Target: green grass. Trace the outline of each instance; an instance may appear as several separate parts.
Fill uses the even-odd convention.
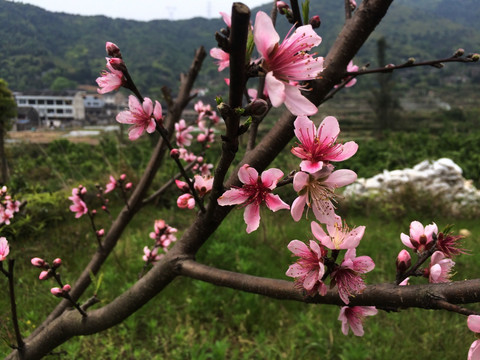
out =
[[[423,356],[427,358],[457,359],[466,355],[469,345],[475,338],[467,328],[465,317],[440,311],[416,310],[404,310],[398,313],[381,313],[365,321],[365,337],[345,336],[341,333],[337,307],[276,300],[223,288],[185,278],[178,278],[163,292],[143,308],[120,325],[100,334],[72,339],[57,350],[62,353],[61,359],[225,359],[295,359],[300,358],[343,359],[402,359]],[[264,211],[260,229],[250,235],[246,235],[241,210],[235,210],[199,252],[198,257],[200,262],[226,269],[257,275],[288,279],[284,274],[293,259],[285,246],[293,239],[306,240],[311,237],[308,221],[294,223],[287,212],[274,214]],[[29,264],[31,256],[42,256],[50,260],[58,255],[63,257],[62,275],[67,282],[76,277],[95,248],[95,240],[89,232],[86,218],[73,221],[72,216],[66,223],[58,224],[48,236],[15,243],[13,255],[17,260],[16,272],[19,276],[17,289],[21,328],[26,336],[59,301],[48,293],[53,284],[51,280],[43,282],[37,281],[38,271]],[[141,258],[143,246],[151,243],[148,236],[155,218],[164,217],[172,226],[185,225],[192,214],[184,211],[149,208],[142,212],[122,238],[113,256],[102,269],[104,280],[99,292],[102,303],[107,303],[134,283],[143,265]],[[367,230],[358,250],[358,254],[368,254],[376,261],[376,269],[367,276],[367,283],[393,281],[395,274],[395,256],[402,247],[399,237],[400,232],[407,232],[410,219],[404,219],[398,223],[380,222],[374,218],[357,216],[348,219],[349,224],[366,225]],[[473,256],[458,257],[456,280],[475,276],[475,270],[479,265]],[[7,297],[1,296],[2,337],[13,341],[9,319]],[[480,234],[480,225],[473,221],[461,221],[456,228],[467,228],[475,234]],[[480,249],[477,235],[467,240],[466,245],[474,253]],[[435,220],[441,228],[445,223],[437,219],[420,219],[426,223]],[[71,234],[77,239],[75,244],[66,243]],[[9,348],[2,343],[0,353],[7,353]],[[87,291],[85,297],[92,295]]]

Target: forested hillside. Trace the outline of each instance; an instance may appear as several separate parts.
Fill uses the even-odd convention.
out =
[[[157,93],[162,85],[175,86],[179,73],[188,67],[195,47],[202,45],[208,48],[215,46],[213,33],[225,25],[220,18],[209,20],[200,18],[178,21],[161,20],[145,22],[109,18],[102,16],[78,16],[50,12],[31,5],[0,0],[0,78],[5,78],[13,90],[41,89],[82,84],[95,84],[94,80],[104,67],[104,45],[107,40],[117,43],[124,51],[125,60],[139,85],[150,93]],[[479,51],[480,33],[476,27],[480,8],[477,0],[397,0],[385,20],[358,56],[356,62],[362,64],[369,62],[374,66],[376,61],[376,39],[385,36],[388,46],[388,61],[399,63],[412,56],[420,60],[449,56],[458,47],[464,47],[467,52]],[[334,0],[312,1],[311,14],[319,14],[323,22],[319,32],[324,40],[317,51],[321,54],[326,53],[333,40],[333,36],[343,24],[343,9],[339,2]],[[470,81],[479,81],[480,75],[472,66],[457,66],[453,64],[443,70],[440,78],[436,69],[407,73],[404,80],[409,84],[415,84],[421,80],[442,86],[444,82],[439,79],[455,73]],[[198,86],[208,86],[220,77],[212,62],[207,61]],[[280,32],[285,33],[290,26],[284,21],[278,21]],[[262,9],[269,12],[271,5],[266,5]]]

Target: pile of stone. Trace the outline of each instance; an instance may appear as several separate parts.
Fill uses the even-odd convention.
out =
[[[363,178],[359,178],[356,182],[346,187],[343,195],[347,200],[354,199],[360,199],[380,197],[382,196],[386,197],[399,189],[403,186],[409,186],[425,194],[429,194],[437,199],[441,199],[445,205],[450,207],[453,214],[458,215],[465,214],[467,212],[471,214],[480,212],[480,192],[473,184],[473,180],[466,180],[462,175],[462,169],[450,159],[446,158],[442,158],[435,161],[426,160],[416,165],[412,168],[408,168],[401,170],[385,171],[367,179]]]

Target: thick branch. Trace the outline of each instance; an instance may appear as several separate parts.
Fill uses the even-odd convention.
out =
[[[383,284],[369,285],[362,293],[350,298],[350,306],[374,306],[391,310],[405,308],[446,309],[453,312],[453,308],[461,309],[451,304],[466,304],[480,301],[480,279],[447,283],[403,286],[391,284]],[[179,274],[221,286],[284,300],[293,300],[310,303],[332,304],[341,306],[345,305],[339,296],[336,290],[331,290],[324,296],[309,297],[296,287],[293,281],[288,281],[254,276],[218,269],[201,264],[191,260],[183,260],[178,263],[176,270]],[[472,310],[469,314],[476,314]]]

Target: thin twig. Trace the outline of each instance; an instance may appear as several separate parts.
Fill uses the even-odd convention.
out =
[[[291,0],[290,2],[294,21],[296,29],[297,28],[303,25],[302,18],[299,7],[298,2],[298,0]]]
[[[14,259],[9,259],[8,264],[8,276],[7,274],[9,286],[10,302],[11,307],[12,319],[13,324],[18,347],[20,354],[24,346],[24,341],[23,341],[19,327],[17,314],[14,287]],[[3,273],[3,261],[1,269]]]

